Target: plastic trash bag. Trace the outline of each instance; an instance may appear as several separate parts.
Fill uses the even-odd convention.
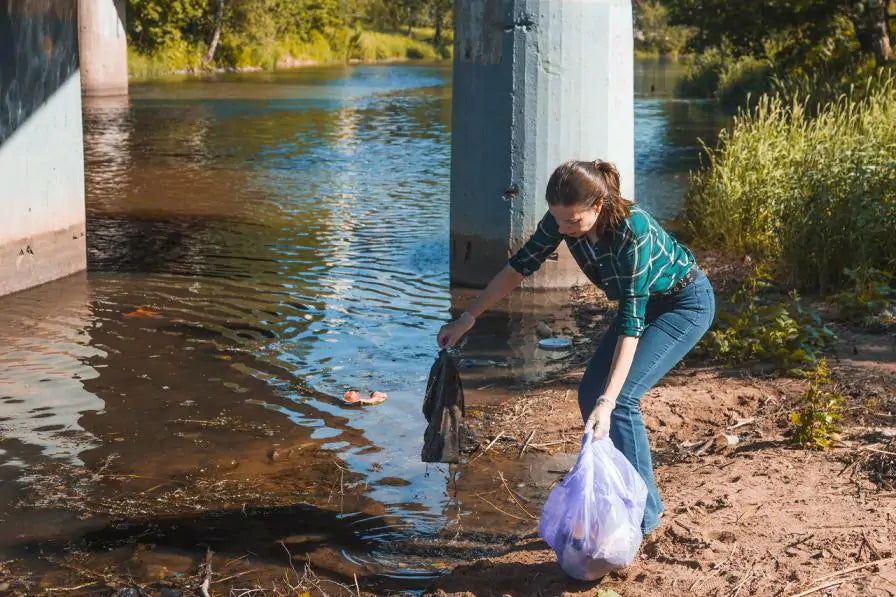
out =
[[[464,394],[459,374],[454,362],[446,350],[442,350],[431,368],[422,409],[428,425],[425,431],[421,457],[422,462],[458,463],[462,449],[462,439],[464,408]]]
[[[607,436],[594,442],[589,432],[584,438],[581,451],[573,468],[551,492],[542,511],[539,527],[540,535],[556,553],[560,566],[568,575],[581,580],[595,580],[614,570],[627,566],[638,552],[642,539],[641,526],[646,502],[647,490],[643,479]]]

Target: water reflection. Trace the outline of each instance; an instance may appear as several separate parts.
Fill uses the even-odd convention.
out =
[[[0,364],[0,402],[2,409],[0,420],[0,435],[5,443],[12,440],[40,448],[44,456],[64,457],[80,464],[79,454],[98,445],[98,439],[81,424],[82,413],[102,410],[105,402],[84,385],[100,375],[100,371],[84,363],[87,359],[105,354],[94,342],[88,330],[93,316],[88,298],[86,276],[79,274],[53,284],[46,285],[20,293],[0,311],[0,336],[4,339],[5,349]],[[25,465],[18,454],[9,450],[3,460],[6,465]]]

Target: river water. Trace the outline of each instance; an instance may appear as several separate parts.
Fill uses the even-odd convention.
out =
[[[0,357],[0,505],[0,559],[33,557],[42,541],[77,541],[120,518],[153,517],[148,497],[165,495],[169,501],[208,478],[240,480],[258,488],[258,502],[315,504],[315,515],[344,527],[344,540],[328,539],[329,566],[342,576],[358,571],[409,586],[438,574],[431,562],[412,564],[383,547],[391,541],[430,537],[471,515],[480,502],[458,498],[454,471],[418,462],[424,423],[419,407],[435,348],[434,334],[466,294],[450,289],[448,273],[448,189],[450,148],[450,67],[440,64],[332,67],[133,85],[129,100],[92,100],[84,108],[89,272],[0,299],[0,334],[7,348]],[[657,63],[636,64],[636,195],[658,217],[672,218],[680,208],[688,171],[698,166],[699,138],[712,142],[724,121],[710,105],[673,99],[672,90],[682,67]],[[468,372],[473,385],[497,379],[535,379],[552,367],[551,356],[535,349],[535,321],[547,319],[557,330],[572,324],[547,296],[526,301],[511,299],[472,332],[463,356],[495,362]],[[350,388],[388,392],[388,401],[376,407],[345,406],[339,398]],[[199,510],[201,503],[185,502],[173,510]]]

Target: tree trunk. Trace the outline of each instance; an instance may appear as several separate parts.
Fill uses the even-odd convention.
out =
[[[871,48],[874,53],[878,63],[884,65],[893,59],[893,51],[890,43],[888,17],[888,10],[889,0],[865,0],[864,13],[864,25]]]
[[[438,1],[434,2],[433,11],[434,33],[433,40],[433,45],[437,47],[437,48],[441,46],[442,38],[442,22],[444,17],[441,2]]]
[[[222,28],[223,20],[224,6],[225,0],[218,0],[218,4],[215,19],[215,28],[207,53],[203,56],[202,63],[207,64],[213,60],[216,49],[219,42]]]

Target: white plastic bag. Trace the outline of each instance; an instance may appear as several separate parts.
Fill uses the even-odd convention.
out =
[[[642,538],[640,527],[645,509],[647,490],[643,479],[607,436],[593,442],[591,434],[586,433],[578,459],[573,468],[551,492],[542,512],[539,528],[540,535],[553,549],[563,570],[572,577],[582,580],[595,580],[614,570],[622,568],[630,563],[638,551]]]

